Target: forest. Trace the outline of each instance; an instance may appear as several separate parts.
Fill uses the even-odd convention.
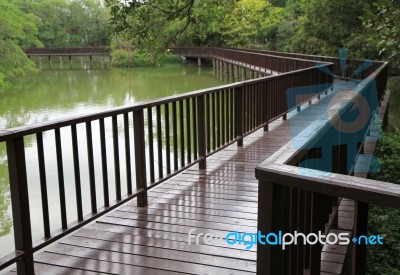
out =
[[[20,0],[11,1],[0,0],[0,86],[4,85],[13,77],[35,70],[34,64],[25,57],[23,50],[30,47],[73,47],[106,46],[113,50],[117,60],[119,55],[133,54],[134,57],[144,59],[144,63],[159,64],[162,56],[172,46],[217,46],[262,48],[283,51],[336,56],[339,48],[348,48],[350,57],[388,60],[393,62],[392,72],[396,73],[398,55],[400,44],[400,25],[399,20],[400,2],[395,0],[342,0],[338,1],[320,0],[186,0],[182,1],[168,0],[135,1],[131,0]]]

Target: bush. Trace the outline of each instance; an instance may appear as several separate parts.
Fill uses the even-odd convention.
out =
[[[119,67],[128,67],[149,66],[154,65],[151,61],[150,57],[146,54],[144,52],[136,51],[130,51],[122,49],[115,49],[112,53],[112,66]]]
[[[153,66],[159,66],[166,63],[180,63],[182,62],[180,57],[175,55],[169,54],[164,54],[154,57],[152,57],[147,53],[143,51],[130,51],[123,49],[115,49],[112,53],[112,66],[117,67],[130,67]]]
[[[367,274],[381,274],[385,275],[400,274],[400,210],[372,205],[371,204],[369,215],[369,234],[381,234],[384,238],[384,244],[380,246],[367,246]],[[376,153],[381,163],[381,172],[372,175],[372,179],[400,184],[400,173],[399,169],[400,157],[400,132],[397,131],[392,133],[385,133],[379,142]]]

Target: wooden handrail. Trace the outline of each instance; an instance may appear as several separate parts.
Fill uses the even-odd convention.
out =
[[[234,83],[146,102],[131,106],[115,108],[92,114],[72,117],[4,130],[0,131],[0,142],[7,143],[12,202],[15,225],[16,250],[23,251],[23,256],[18,254],[18,272],[33,273],[33,253],[117,207],[136,197],[140,206],[147,206],[147,191],[160,183],[197,163],[204,169],[207,157],[235,142],[241,147],[243,137],[267,125],[273,120],[286,114],[293,106],[288,106],[286,91],[294,87],[315,85],[316,89],[306,98],[296,104],[302,104],[332,86],[333,82],[332,76],[326,75],[321,68],[332,68],[333,64],[324,64],[317,66],[312,62],[286,58],[268,57],[274,60],[286,60],[281,67],[283,74]],[[39,168],[44,232],[44,238],[36,242],[30,239],[31,233],[29,211],[29,198],[27,184],[25,150],[24,138],[30,135],[36,135],[37,159]],[[55,151],[55,163],[59,193],[61,221],[62,227],[56,230],[51,229],[47,191],[45,151],[48,144],[43,143],[43,137],[47,132],[54,133]],[[78,221],[68,222],[66,203],[63,148],[65,143],[64,134],[71,136],[73,177],[70,178],[75,184]],[[89,186],[91,211],[88,215],[84,215],[82,206],[81,177],[79,149],[81,142],[86,148]],[[109,198],[108,167],[105,134],[105,120],[111,122],[114,171],[116,195],[116,199],[113,203]],[[224,58],[242,58],[241,62],[248,60],[254,66],[263,66],[254,58],[266,55],[219,49],[214,49]],[[94,149],[99,150],[103,175],[99,182],[94,173],[95,169]],[[122,194],[121,165],[125,166],[127,194]],[[104,205],[99,205],[96,190],[101,185],[104,190]],[[17,258],[7,257],[4,265],[11,263]],[[125,157],[125,163],[120,162],[120,147]],[[95,147],[94,138],[99,134],[100,144]],[[78,141],[78,125],[84,128]],[[98,133],[94,132],[94,122],[98,127]],[[146,131],[151,142],[146,142]],[[131,169],[133,165],[136,169],[133,176]],[[163,143],[168,147],[163,153]],[[157,143],[153,143],[153,135],[157,139]],[[148,149],[148,154],[143,150],[146,145]],[[173,149],[173,154],[169,150],[169,144]],[[133,132],[129,125],[133,124]],[[132,134],[134,142],[130,142]],[[240,116],[235,114],[240,110]],[[157,157],[158,163],[154,161]]]
[[[332,148],[320,148],[319,141],[324,139],[335,140],[341,140],[341,127],[340,118],[345,111],[350,111],[354,103],[362,101],[364,97],[370,97],[376,92],[377,102],[372,102],[371,109],[358,111],[367,113],[369,117],[368,124],[372,118],[372,113],[382,99],[384,93],[387,68],[387,63],[383,62],[379,68],[367,78],[358,84],[352,93],[347,93],[343,100],[344,106],[338,103],[332,107],[331,113],[335,114],[330,117],[318,119],[295,137],[287,144],[257,167],[255,173],[256,177],[259,181],[259,197],[258,230],[266,234],[275,230],[287,230],[291,233],[299,228],[307,228],[304,234],[311,233],[325,232],[325,223],[329,222],[332,209],[338,209],[334,203],[339,198],[351,199],[356,201],[356,208],[355,227],[356,233],[366,232],[367,205],[371,203],[394,208],[400,208],[400,185],[344,175],[347,171],[334,171],[333,167],[326,172],[305,167],[298,167],[302,160],[315,157],[318,150],[332,158],[332,163],[355,159],[347,154],[347,144],[341,153],[345,156],[335,160],[327,151],[340,150],[337,144],[325,145]],[[297,270],[309,269],[310,274],[320,274],[320,267],[322,247],[320,244],[298,248],[290,247],[290,254],[277,248],[266,245],[260,245],[257,249],[257,272],[261,274],[278,274]],[[365,272],[365,247],[357,247],[353,267],[357,275]],[[358,143],[360,138],[364,140],[369,128],[361,124],[359,132],[348,142]],[[310,258],[305,258],[299,263],[291,261],[297,257],[297,253],[304,253],[303,248],[309,253]],[[292,215],[310,218],[295,220],[291,219]],[[338,137],[331,136],[335,132],[329,131],[334,128],[339,129],[337,133]],[[279,215],[285,217],[274,220]],[[341,169],[340,165],[336,165],[336,169]],[[352,150],[353,154],[359,152]],[[328,161],[324,158],[321,162]]]

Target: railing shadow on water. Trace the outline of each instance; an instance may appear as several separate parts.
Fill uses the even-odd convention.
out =
[[[142,103],[133,106],[116,108],[101,112],[0,131],[0,142],[6,143],[14,226],[15,252],[0,260],[0,269],[16,263],[18,272],[33,273],[33,253],[41,249],[130,200],[136,198],[139,206],[147,206],[147,191],[180,172],[196,164],[203,170],[206,166],[206,158],[236,141],[240,147],[245,136],[259,129],[268,129],[268,125],[273,119],[286,116],[287,112],[325,91],[333,85],[333,76],[324,73],[324,68],[334,71],[334,63],[317,63],[309,60],[226,49],[206,48],[190,53],[199,57],[232,60],[255,67],[272,69],[280,74],[235,83]],[[34,160],[39,180],[37,184],[41,194],[40,208],[42,213],[43,238],[32,240],[29,194],[30,189],[27,168],[25,140],[31,135],[36,139],[36,155]],[[286,90],[300,86],[318,86],[308,96],[304,97],[293,106],[288,103]],[[56,185],[59,198],[49,197],[49,187]],[[51,215],[54,207],[49,200],[58,202],[57,215]],[[189,49],[175,49],[175,54],[188,54]],[[72,158],[65,159],[64,150],[72,150]],[[65,191],[68,184],[74,186],[72,195]],[[53,219],[57,219],[59,226],[53,229]],[[66,170],[71,171],[72,177],[66,178]],[[84,200],[90,205],[86,214]],[[77,205],[72,208],[67,207],[71,201]],[[50,183],[48,173],[55,175]],[[90,195],[84,197],[85,189]],[[71,209],[77,212],[71,216]]]

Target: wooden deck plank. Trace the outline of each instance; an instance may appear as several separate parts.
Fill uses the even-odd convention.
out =
[[[257,231],[257,217],[258,183],[255,177],[254,169],[261,162],[270,156],[321,115],[326,115],[326,109],[335,92],[321,96],[321,101],[313,100],[313,106],[303,105],[301,112],[293,111],[288,114],[288,120],[278,119],[270,123],[268,132],[259,130],[244,138],[243,148],[233,144],[207,158],[207,168],[200,171],[197,164],[168,180],[148,193],[149,203],[148,207],[138,207],[134,200],[111,212],[94,223],[87,225],[35,257],[36,264],[45,272],[54,266],[55,274],[73,267],[76,272],[90,272],[114,274],[219,274],[255,274],[256,246],[248,249],[242,244],[229,245],[225,239],[227,234],[233,231],[253,233]],[[336,265],[342,263],[346,247],[335,245],[324,247],[323,256],[326,262],[324,270],[335,271]],[[211,234],[217,237],[212,243],[205,242],[203,238],[198,238],[199,244],[188,244],[188,232],[193,229],[192,235]],[[351,203],[344,203],[341,210],[343,218],[348,218],[345,213],[350,213]]]

